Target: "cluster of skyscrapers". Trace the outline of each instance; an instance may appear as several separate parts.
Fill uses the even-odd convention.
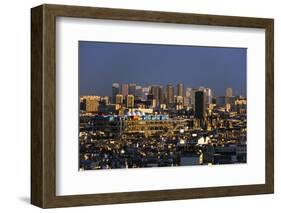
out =
[[[151,85],[142,87],[133,83],[126,84],[116,83],[112,83],[112,103],[119,104],[124,102],[124,100],[130,100],[128,102],[132,103],[132,98],[138,103],[142,102],[147,105],[150,104],[150,107],[155,108],[162,108],[162,109],[174,107],[178,107],[179,109],[185,107],[194,103],[195,93],[197,90],[203,91],[206,96],[207,105],[212,103],[212,92],[210,88],[201,88],[197,89],[187,88],[185,89],[182,83],[177,84],[176,86],[169,84],[165,86],[161,85]]]
[[[180,110],[193,110],[196,118],[202,119],[208,109],[212,109],[214,107],[225,107],[227,111],[234,110],[245,110],[246,100],[243,96],[234,96],[231,88],[226,88],[226,92],[224,96],[214,96],[214,92],[209,88],[202,87],[196,88],[185,88],[182,83],[175,85],[170,84],[166,85],[157,85],[141,86],[134,83],[112,83],[112,94],[108,96],[80,96],[80,108],[86,112],[102,113],[125,114],[128,110],[136,108],[139,109],[151,109],[158,112]]]
[[[238,95],[234,96],[231,88],[226,88],[224,96],[215,96],[211,88],[200,87],[196,88],[185,88],[182,83],[177,84],[140,86],[134,83],[112,83],[112,94],[107,96],[80,96],[80,131],[79,135],[80,153],[80,162],[79,166],[81,170],[96,169],[128,168],[194,165],[215,164],[246,163],[247,119],[247,102],[246,98]]]

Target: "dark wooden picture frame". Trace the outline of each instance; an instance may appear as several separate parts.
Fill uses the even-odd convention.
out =
[[[31,204],[44,208],[90,205],[124,203],[172,200],[196,198],[261,194],[274,193],[274,94],[274,20],[272,19],[241,17],[193,14],[147,11],[119,9],[99,8],[74,6],[52,5],[42,5],[31,9],[31,115]],[[265,157],[266,155],[265,184],[200,188],[131,192],[80,195],[56,196],[56,79],[56,17],[69,17],[103,19],[168,23],[222,26],[257,28],[265,29],[266,38],[266,59],[266,117],[265,121],[266,131],[265,139],[266,143]]]

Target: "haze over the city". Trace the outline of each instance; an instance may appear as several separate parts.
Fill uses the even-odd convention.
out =
[[[195,46],[164,45],[146,44],[115,43],[109,42],[97,42],[79,41],[79,83],[80,95],[92,95],[111,96],[112,83],[116,82],[127,83],[135,83],[142,86],[156,84],[164,85],[171,84],[175,86],[179,83],[183,83],[185,87],[197,88],[201,86],[210,88],[214,91],[216,96],[223,96],[227,87],[233,88],[233,95],[241,95],[246,96],[246,64],[247,52],[246,48],[203,47]]]

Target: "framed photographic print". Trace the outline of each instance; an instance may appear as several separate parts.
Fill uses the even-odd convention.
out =
[[[31,191],[31,203],[43,208],[185,199],[274,193],[274,187],[274,49],[274,19],[193,14],[59,5],[42,5],[31,9],[31,72],[32,92]]]

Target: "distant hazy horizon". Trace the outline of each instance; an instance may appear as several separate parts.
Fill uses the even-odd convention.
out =
[[[225,90],[229,87],[233,89],[233,94],[246,96],[246,68],[247,48],[213,47],[192,46],[174,45],[142,44],[124,43],[79,41],[79,91],[80,95],[92,95],[111,96],[112,83],[135,83],[140,86],[157,85],[164,85],[171,84],[175,86],[179,83],[183,83],[185,88],[198,88],[201,86],[212,89],[217,97],[225,95]]]

